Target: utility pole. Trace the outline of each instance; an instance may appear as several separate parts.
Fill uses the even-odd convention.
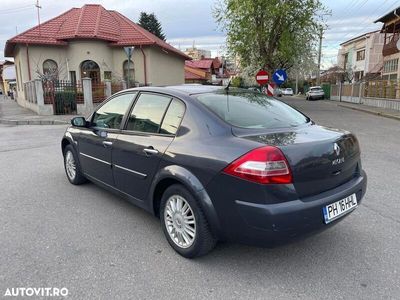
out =
[[[323,29],[323,28],[324,27],[320,26],[319,44],[318,57],[318,62],[317,79],[317,85],[320,85],[320,79],[321,65],[322,47]]]
[[[42,8],[39,4],[39,0],[37,0],[35,7],[37,8],[37,14],[38,22],[39,36],[41,36],[41,29],[40,25],[41,27],[40,20],[40,9]]]

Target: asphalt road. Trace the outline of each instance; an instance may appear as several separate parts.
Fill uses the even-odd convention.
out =
[[[64,126],[0,126],[0,297],[9,287],[67,287],[69,292],[68,299],[161,299],[165,298],[222,299],[400,299],[400,143],[400,122],[339,107],[334,104],[321,101],[309,102],[293,98],[286,101],[302,110],[320,124],[347,129],[356,133],[361,143],[364,168],[369,176],[369,189],[362,205],[349,217],[329,230],[300,242],[275,249],[264,249],[226,243],[220,244],[208,256],[193,260],[183,259],[171,249],[164,237],[157,219],[129,203],[91,184],[76,186],[69,184],[64,173],[59,143]]]

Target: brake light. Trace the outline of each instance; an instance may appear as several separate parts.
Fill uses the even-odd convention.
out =
[[[292,183],[292,175],[285,157],[281,150],[272,146],[267,146],[258,148],[251,151],[234,161],[223,170],[224,173],[251,181],[263,184],[287,184]]]

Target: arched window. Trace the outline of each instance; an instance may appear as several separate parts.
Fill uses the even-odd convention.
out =
[[[52,80],[58,79],[58,67],[57,63],[54,60],[48,59],[43,62],[43,74],[47,79]]]
[[[134,65],[133,61],[131,59],[128,64],[128,60],[126,60],[123,64],[123,74],[124,80],[128,83],[129,80],[129,86],[133,86],[133,82],[135,82],[135,78]]]
[[[97,63],[91,60],[85,60],[87,61],[83,61],[81,65],[81,78],[85,78],[86,77],[91,78],[93,82],[100,82],[101,80],[100,73],[100,69]]]

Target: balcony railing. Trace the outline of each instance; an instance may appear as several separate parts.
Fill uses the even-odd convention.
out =
[[[400,35],[400,33],[398,32],[386,37],[382,52],[383,56],[386,56],[394,54],[400,52],[398,48],[397,47],[397,43],[399,39]]]

